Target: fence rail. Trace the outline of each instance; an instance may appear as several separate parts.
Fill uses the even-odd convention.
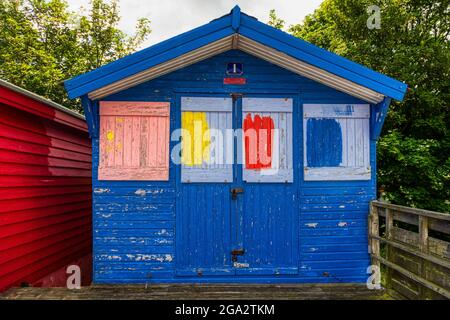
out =
[[[406,207],[377,201],[372,201],[369,218],[369,242],[372,264],[379,266],[383,264],[386,268],[386,287],[399,293],[410,299],[450,299],[450,215],[436,212]]]

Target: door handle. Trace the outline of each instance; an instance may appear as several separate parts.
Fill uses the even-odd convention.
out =
[[[230,190],[231,194],[232,200],[237,200],[237,196],[239,193],[243,193],[244,192],[243,188],[233,188]]]

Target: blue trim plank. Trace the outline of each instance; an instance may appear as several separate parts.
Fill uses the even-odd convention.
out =
[[[389,107],[391,102],[391,98],[385,98],[385,99],[374,107],[374,111],[375,111],[372,119],[371,134],[371,139],[373,140],[377,140],[380,136],[383,125],[388,112]]]

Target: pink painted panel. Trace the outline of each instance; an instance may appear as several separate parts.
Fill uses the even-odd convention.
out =
[[[169,156],[169,103],[135,102],[100,102],[100,158],[98,180],[168,180]]]

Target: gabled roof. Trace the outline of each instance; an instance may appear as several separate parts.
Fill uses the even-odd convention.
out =
[[[88,128],[84,116],[57,103],[4,80],[0,79],[0,105],[3,104],[43,118],[49,119],[55,122],[61,123],[66,126],[75,128],[79,130],[86,131]]]
[[[0,79],[0,87],[4,87],[37,101],[49,106],[53,108],[61,111],[71,116],[73,116],[82,120],[86,120],[84,116],[76,112],[53,101],[43,97],[37,94],[15,85],[7,81]]]
[[[92,99],[98,99],[195,63],[231,49],[239,49],[308,78],[372,103],[379,103],[386,97],[402,101],[408,85],[332,53],[263,23],[252,17],[241,12],[237,5],[229,14],[214,20],[209,23],[113,62],[97,69],[64,82],[70,98],[76,98],[87,94]]]

